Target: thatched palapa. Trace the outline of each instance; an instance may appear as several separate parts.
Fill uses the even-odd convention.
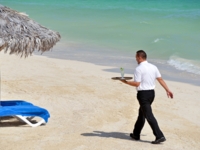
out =
[[[5,52],[10,51],[10,54],[18,54],[26,57],[32,54],[33,51],[36,50],[41,51],[42,53],[49,50],[59,41],[61,37],[59,33],[48,29],[42,26],[36,22],[32,20],[25,14],[16,11],[2,5],[0,5],[0,51],[5,50]]]

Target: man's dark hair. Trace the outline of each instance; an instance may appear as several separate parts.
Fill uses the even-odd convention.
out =
[[[136,53],[138,57],[140,57],[144,59],[147,59],[147,55],[145,51],[143,50],[138,50]]]

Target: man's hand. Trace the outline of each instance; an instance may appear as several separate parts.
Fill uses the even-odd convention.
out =
[[[125,80],[120,80],[121,82],[126,83],[128,82]]]
[[[167,93],[168,99],[169,97],[173,99],[173,93],[171,91],[167,91]]]
[[[173,93],[171,92],[167,86],[167,85],[164,80],[160,77],[156,79],[158,80],[158,81],[166,91],[167,93],[168,98],[171,97],[169,98],[173,98]]]

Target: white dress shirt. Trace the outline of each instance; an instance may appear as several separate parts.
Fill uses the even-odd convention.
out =
[[[137,88],[136,86],[137,91],[148,90],[153,90],[155,87],[155,82],[156,78],[161,77],[161,75],[158,69],[155,65],[152,64],[147,62],[148,61],[144,61],[140,63],[136,68],[134,72],[134,81],[136,82],[140,82],[140,84]]]

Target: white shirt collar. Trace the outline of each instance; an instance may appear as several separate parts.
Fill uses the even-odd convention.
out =
[[[138,65],[140,65],[148,63],[146,60],[142,62]]]

